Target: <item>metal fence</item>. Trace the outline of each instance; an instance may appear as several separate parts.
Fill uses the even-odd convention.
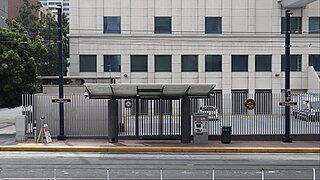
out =
[[[221,132],[221,126],[232,126],[232,134],[237,135],[280,135],[284,134],[285,123],[284,112],[284,106],[279,106],[279,102],[283,101],[284,97],[280,94],[273,94],[266,92],[258,92],[254,94],[249,94],[245,92],[232,92],[232,94],[224,94],[218,92],[209,98],[201,99],[190,99],[190,113],[199,112],[201,106],[212,106],[216,108],[218,113],[216,118],[209,120],[209,135],[219,135]],[[70,103],[65,103],[65,135],[77,137],[86,136],[107,136],[108,124],[108,100],[85,99],[82,95],[70,95],[64,97],[72,99]],[[138,120],[139,124],[138,128],[139,136],[173,136],[181,134],[181,113],[181,100],[139,100],[139,112]],[[50,101],[57,96],[41,94],[35,94],[33,95],[23,95],[23,114],[27,116],[28,134],[32,137],[32,127],[36,121],[38,129],[44,123],[48,123],[51,135],[57,137],[59,130],[59,109],[57,104]],[[136,136],[136,100],[132,99],[133,104],[132,108],[125,108],[125,99],[119,101],[119,136]],[[311,121],[310,117],[303,118],[295,116],[291,112],[291,134],[320,134],[320,117],[318,116]],[[247,110],[244,105],[245,101],[250,98],[256,101],[256,108],[252,110]],[[303,104],[303,98],[308,95],[292,96],[293,100]],[[45,122],[41,122],[40,116],[46,116]],[[191,125],[193,120],[191,114]]]
[[[134,179],[157,180],[171,180],[180,179],[189,180],[198,179],[213,180],[217,179],[222,180],[234,179],[243,180],[266,180],[264,179],[273,180],[285,179],[296,180],[319,180],[319,176],[318,169],[314,168],[306,169],[308,168],[300,169],[295,168],[285,169],[158,169],[152,168],[148,169],[144,168],[122,169],[115,169],[99,168],[91,169],[87,168],[79,169],[75,168],[71,169],[0,169],[0,180],[16,180],[20,179],[29,180],[38,180],[42,179],[51,180],[78,180],[82,179],[89,180],[100,180]]]
[[[70,95],[64,97],[72,99],[70,103],[65,103],[64,107],[65,131],[65,136],[73,136],[77,137],[86,136],[86,137],[93,136],[107,136],[108,123],[108,107],[107,100],[96,100],[98,99],[92,100],[86,99],[79,95]],[[43,123],[47,123],[49,125],[51,136],[57,136],[59,132],[59,103],[52,103],[52,99],[57,98],[57,96],[42,94],[34,94],[32,95],[23,95],[23,109],[22,107],[23,114],[27,114],[27,134],[32,135],[33,131],[32,127],[36,122],[37,129],[40,129]],[[46,117],[44,121],[41,120],[41,115]]]

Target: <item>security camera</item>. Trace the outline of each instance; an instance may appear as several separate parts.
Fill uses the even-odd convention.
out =
[[[89,95],[87,91],[85,91],[84,94],[84,98],[90,97],[89,96]]]
[[[45,116],[41,116],[40,119],[43,120],[45,119]]]

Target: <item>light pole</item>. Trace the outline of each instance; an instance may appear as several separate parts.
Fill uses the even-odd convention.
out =
[[[286,23],[285,42],[285,62],[286,66],[285,71],[285,101],[290,103],[291,99],[290,80],[290,16],[293,14],[289,11],[291,10],[286,10],[286,15],[285,19]],[[292,139],[290,133],[290,106],[286,105],[288,106],[285,106],[285,134],[283,138],[282,139],[283,142],[287,143],[291,143],[292,141]]]
[[[63,62],[62,64],[63,58],[63,52],[62,43],[63,45],[62,38],[62,9],[61,5],[58,5],[57,9],[58,13],[58,66],[59,84],[59,99],[63,99],[64,95],[63,94]],[[59,140],[66,140],[66,136],[64,134],[64,104],[63,102],[59,102],[59,108],[60,126],[60,132],[58,137],[56,138]]]

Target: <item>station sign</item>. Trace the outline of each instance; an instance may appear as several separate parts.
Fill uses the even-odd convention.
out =
[[[282,106],[292,106],[297,105],[297,102],[287,101],[282,101],[284,102],[279,102],[279,105]]]
[[[71,102],[71,99],[69,98],[53,98],[52,101],[52,103],[64,103]]]
[[[132,108],[132,100],[125,100],[125,108]]]

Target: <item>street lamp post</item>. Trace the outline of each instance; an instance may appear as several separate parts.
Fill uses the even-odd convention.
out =
[[[286,10],[286,15],[285,19],[286,23],[285,42],[285,65],[286,63],[285,70],[285,101],[290,103],[291,99],[290,80],[290,16],[293,14],[289,11],[291,10]],[[283,138],[282,139],[283,142],[287,143],[291,143],[292,141],[292,139],[290,133],[290,106],[285,106],[285,134]]]
[[[63,45],[62,38],[62,9],[61,5],[58,5],[57,9],[58,13],[58,67],[59,85],[59,98],[61,99],[64,97],[63,92],[63,52],[62,43]],[[59,136],[56,138],[59,140],[66,140],[66,136],[64,134],[64,104],[65,103],[61,102],[59,104],[59,111],[60,123],[60,127]]]

